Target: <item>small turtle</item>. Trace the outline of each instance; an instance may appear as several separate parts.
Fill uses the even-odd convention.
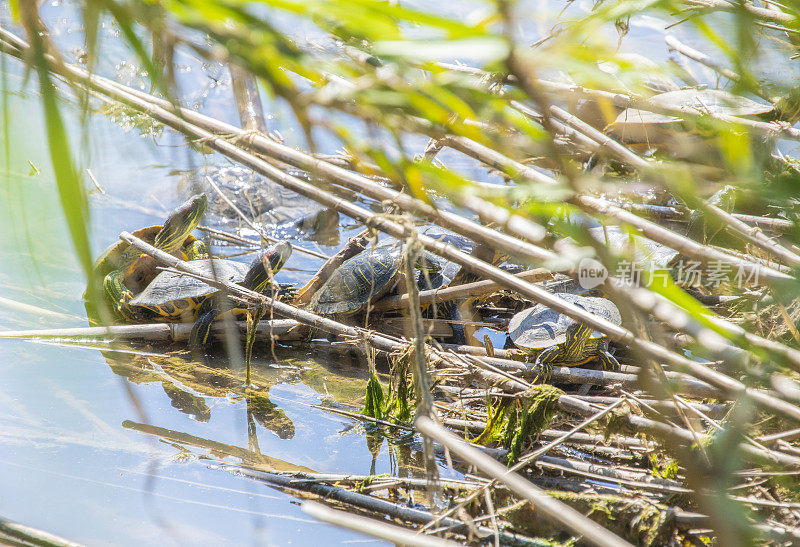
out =
[[[622,64],[634,67],[643,87],[653,93],[659,94],[678,90],[682,87],[672,78],[672,74],[665,73],[662,66],[658,63],[642,55],[634,53],[618,53],[612,61],[598,62],[598,69],[606,74],[618,84],[613,90],[625,93],[629,92],[629,87],[619,79]],[[601,130],[616,118],[623,109],[612,104],[606,100],[596,100],[589,98],[569,98],[565,97],[580,119],[596,128]]]
[[[95,279],[102,279],[102,291],[116,315],[127,320],[132,319],[128,304],[134,295],[150,283],[157,274],[156,263],[152,258],[126,242],[119,242],[106,249],[97,260],[93,270]],[[207,207],[206,195],[200,194],[192,197],[170,213],[163,225],[151,226],[134,231],[133,235],[166,252],[185,260],[191,260],[207,256],[207,250],[204,243],[196,239],[191,233],[197,226]],[[85,292],[84,299],[88,296]]]
[[[608,340],[605,335],[543,305],[539,304],[513,315],[508,327],[509,336],[515,345],[527,353],[541,350],[534,363],[545,377],[550,376],[554,364],[566,366],[577,366],[598,358],[605,370],[616,371],[620,368],[619,362],[608,352]],[[617,307],[610,301],[604,298],[580,296],[568,293],[555,293],[555,296],[582,308],[588,312],[620,325],[621,317]]]
[[[420,290],[427,290],[445,287],[454,281],[459,282],[462,269],[460,265],[451,261],[435,255],[428,255],[431,262],[437,264],[437,270],[435,274],[430,276],[420,276],[418,284]],[[471,253],[475,247],[475,243],[471,240],[454,232],[435,225],[428,225],[418,229],[419,233],[443,243],[449,244],[466,253]]]
[[[272,230],[274,234],[284,238],[295,237],[298,231],[323,236],[338,236],[339,213],[334,209],[325,207],[272,181],[266,177],[249,169],[236,165],[211,165],[200,170],[184,173],[184,179],[192,192],[202,191],[208,193],[210,215],[222,221],[229,220],[239,224],[238,216],[226,200],[222,200],[215,192],[210,190],[206,177],[212,179],[216,185],[223,189],[228,200],[255,222]],[[288,168],[287,173],[306,181],[310,180],[308,175],[303,172]]]
[[[398,244],[366,250],[342,263],[314,295],[309,306],[310,310],[317,314],[342,317],[356,314],[364,309],[368,304],[382,297],[395,287],[399,278],[398,274],[402,266],[403,246]],[[418,261],[417,267],[421,267],[434,272],[438,270],[438,265],[428,259],[426,255],[422,255]]]
[[[758,102],[720,90],[688,88],[659,93],[645,100],[651,108],[646,110],[629,108],[620,113],[617,118],[603,130],[607,135],[635,149],[659,149],[674,158],[685,159],[708,165],[718,164],[723,158],[717,144],[708,138],[714,134],[694,122],[694,118],[710,114],[717,116],[763,117],[773,115],[776,107],[768,103]],[[766,148],[766,142],[753,141],[760,148]],[[667,115],[660,112],[671,111]]]
[[[209,342],[212,322],[228,312],[238,316],[243,313],[243,309],[233,306],[219,298],[220,291],[196,278],[169,271],[165,271],[159,274],[146,289],[130,302],[133,310],[139,312],[139,316],[150,315],[165,321],[184,320],[191,320],[195,321],[190,337],[190,346],[203,346]],[[291,243],[282,242],[272,246],[255,259],[249,267],[244,263],[225,259],[204,259],[194,260],[189,263],[207,276],[223,282],[237,283],[244,287],[257,292],[264,292],[271,287],[271,276],[267,269],[276,274],[292,254]]]
[[[651,264],[659,268],[670,269],[679,254],[678,252],[671,248],[642,236],[631,234],[617,226],[597,226],[589,229],[590,235],[599,242],[606,244],[612,252],[623,257],[628,255],[629,250],[633,250],[633,260],[638,266],[645,267],[645,265]]]

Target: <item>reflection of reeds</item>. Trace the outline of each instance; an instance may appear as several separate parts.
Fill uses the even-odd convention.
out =
[[[50,533],[40,530],[15,522],[0,518],[0,540],[9,544],[32,545],[38,545],[44,547],[78,547],[81,545],[65,539]]]
[[[124,12],[113,2],[85,12],[87,29],[107,10],[150,74],[154,88],[172,100],[177,89],[171,60],[176,46],[230,65],[244,130],[95,75],[62,60],[31,3],[20,3],[20,18],[31,44],[0,28],[0,49],[32,63],[38,75],[59,193],[76,252],[88,275],[91,269],[86,230],[87,209],[56,102],[55,77],[65,80],[82,95],[132,109],[184,134],[190,142],[221,153],[284,186],[366,225],[409,244],[414,253],[429,250],[484,279],[467,285],[417,293],[411,259],[405,268],[407,294],[388,297],[367,311],[372,322],[360,328],[211,279],[202,279],[237,300],[269,312],[258,332],[295,342],[311,328],[337,336],[372,362],[375,350],[399,359],[414,347],[413,383],[426,447],[432,437],[516,493],[493,491],[476,479],[463,509],[478,523],[473,531],[512,544],[532,541],[502,529],[502,518],[512,521],[526,499],[558,524],[554,528],[598,544],[622,544],[625,540],[657,545],[666,538],[697,543],[709,536],[726,545],[797,538],[797,514],[769,512],[770,504],[791,499],[796,482],[771,479],[772,492],[742,477],[742,460],[761,467],[767,461],[791,477],[800,464],[790,428],[800,420],[796,374],[800,367],[796,314],[797,237],[793,186],[799,177],[795,160],[771,154],[772,137],[799,140],[794,89],[781,96],[756,78],[744,60],[756,53],[754,36],[759,27],[798,34],[794,7],[741,4],[735,48],[705,23],[709,11],[740,9],[724,2],[668,2],[646,8],[649,15],[689,9],[692,22],[722,45],[735,71],[668,36],[669,47],[734,81],[731,107],[655,104],[652,79],[669,87],[667,70],[640,67],[605,47],[582,45],[601,25],[614,23],[623,40],[629,19],[644,9],[632,3],[597,4],[593,12],[554,31],[530,50],[517,36],[513,4],[491,5],[492,14],[475,25],[382,2],[310,2],[277,6],[315,23],[347,45],[334,52],[299,43],[240,6],[214,0],[203,7],[143,9],[134,3]],[[547,451],[571,446],[593,452],[578,431],[604,419],[605,440],[619,439],[624,447],[596,446],[595,455],[610,458],[606,466],[529,452],[526,457],[541,469],[614,483],[652,502],[655,514],[637,505],[639,529],[602,528],[466,447],[424,417],[440,415],[443,423],[457,430],[489,429],[507,401],[524,410],[540,370],[512,359],[519,354],[494,347],[439,345],[420,314],[420,304],[464,297],[504,298],[508,314],[520,302],[542,304],[604,334],[623,351],[625,368],[617,373],[555,366],[553,381],[584,386],[556,397],[560,418],[575,426],[568,432],[546,423]],[[636,245],[634,233],[709,268],[714,263],[739,271],[746,283],[695,299],[668,277],[663,286],[627,286],[615,268]],[[558,270],[575,276],[580,258],[592,255],[611,273],[603,288],[625,316],[622,327],[554,296],[537,283]],[[292,108],[312,153],[293,148],[267,136],[253,76]],[[439,225],[509,255],[532,269],[516,276],[461,250],[415,231],[410,217]],[[319,483],[313,493],[416,524],[438,522],[429,512],[412,513],[362,494]],[[138,325],[4,334],[9,336],[142,335],[179,339],[182,326]],[[313,115],[320,108],[377,126],[394,138],[396,151]],[[491,186],[467,179],[442,161],[446,149],[495,172],[511,184]],[[594,239],[575,216],[619,225],[633,234],[625,250]],[[694,210],[692,217],[731,237],[723,242],[694,240],[664,218],[686,220],[688,212],[675,198]],[[253,452],[142,425],[137,430],[244,459]],[[348,147],[348,162],[335,164],[316,152],[315,130],[327,130]],[[706,199],[719,179],[749,197],[745,214]],[[183,273],[197,275],[190,266],[124,233],[121,238]],[[333,258],[305,288],[295,304],[307,303],[328,273],[360,244]],[[641,433],[659,442],[648,461],[635,460],[632,437]],[[389,310],[409,311],[401,336],[389,330],[390,320],[373,320]],[[631,186],[640,183],[674,200],[641,204]],[[139,25],[160,36],[152,61],[134,29]],[[667,513],[667,492],[688,495],[678,503],[706,514]],[[560,67],[571,67],[576,83],[565,84],[538,77]],[[378,214],[341,196],[363,196],[388,206]],[[438,62],[452,55],[484,59],[480,68]],[[764,99],[760,112],[739,116],[748,93]],[[406,154],[409,137],[430,139],[419,159]],[[441,521],[439,530],[464,529],[465,513]],[[207,33],[213,48],[188,40],[187,27]],[[267,482],[298,490],[298,479],[272,474]],[[587,483],[549,477],[562,493]],[[571,246],[550,245],[550,233],[572,236]],[[438,207],[441,196],[473,217]],[[284,171],[285,165],[305,171],[311,183]],[[605,386],[603,399],[585,394],[591,386]],[[229,322],[219,328],[234,342],[237,332]],[[405,26],[415,26],[426,39],[408,37]],[[614,76],[596,66],[598,62],[616,64]],[[98,53],[94,36],[87,37],[90,58]],[[621,459],[639,468],[634,472],[613,464]],[[588,499],[575,495],[571,504],[582,508]],[[623,203],[596,194],[616,192]],[[704,404],[685,400],[686,396],[712,399]],[[391,431],[392,416],[377,424]],[[434,481],[436,468],[428,465],[427,480]],[[775,230],[781,237],[766,236],[759,228]],[[764,426],[759,413],[772,417]]]
[[[221,468],[265,483],[302,498],[317,496],[351,506],[375,515],[386,515],[412,523],[425,524],[434,520],[435,516],[430,512],[344,488],[338,485],[349,485],[353,487],[366,486],[370,492],[382,489],[394,490],[399,488],[426,489],[426,481],[412,478],[378,478],[373,476],[320,473],[246,449],[155,426],[126,421],[123,427],[159,437],[169,441],[210,451],[215,458],[233,457],[242,461],[241,465],[222,464]],[[441,487],[461,491],[469,485],[466,481],[441,480]],[[440,521],[455,530],[467,529],[466,523],[452,518],[445,518]],[[517,534],[503,532],[500,537],[513,541],[518,538],[524,543],[530,543],[529,539]],[[477,526],[482,533],[491,532],[488,528]]]

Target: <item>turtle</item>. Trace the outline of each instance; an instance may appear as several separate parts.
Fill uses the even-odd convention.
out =
[[[604,129],[604,133],[630,147],[643,150],[658,149],[673,157],[713,166],[722,163],[723,157],[718,145],[708,138],[716,132],[697,123],[704,114],[750,118],[770,116],[776,112],[772,104],[758,102],[717,89],[686,88],[656,94],[644,101],[651,107],[647,110],[628,108],[620,113],[617,118]],[[753,141],[759,156],[769,149],[768,142]]]
[[[312,312],[322,315],[340,317],[353,315],[365,308],[368,303],[381,297],[395,287],[402,260],[402,248],[396,245],[391,247],[379,247],[367,250],[343,262],[312,297],[309,307]]]
[[[617,84],[607,90],[626,94],[631,92],[631,88],[620,80],[621,66],[634,66],[644,91],[659,94],[681,89],[681,85],[671,77],[678,74],[665,73],[662,66],[658,63],[642,55],[634,53],[618,53],[613,60],[599,62],[597,68],[608,76]],[[600,130],[614,120],[623,109],[606,100],[577,97],[571,98],[565,97],[570,108],[570,113],[576,114],[581,120]]]
[[[631,234],[617,226],[596,226],[588,230],[591,236],[598,241],[606,245],[615,255],[626,256],[630,248],[634,250],[633,261],[641,267],[649,263],[656,267],[669,270],[674,264],[679,255],[678,251],[645,237]]]
[[[459,281],[462,270],[461,266],[458,264],[438,256],[431,255],[430,261],[438,265],[437,271],[434,276],[421,276],[418,283],[420,290],[429,290],[444,287],[455,281]],[[427,225],[417,229],[420,234],[444,243],[449,244],[466,253],[471,253],[475,247],[475,243],[471,240],[454,232],[435,225]]]
[[[233,203],[237,208],[257,223],[269,228],[282,239],[295,236],[298,232],[309,233],[322,237],[338,235],[339,213],[334,209],[325,207],[272,181],[262,175],[244,167],[235,165],[212,165],[202,169],[185,173],[183,177],[191,190],[207,192],[209,200],[209,214],[223,222],[229,220],[238,224],[239,218],[229,203]],[[206,177],[212,179],[216,185],[223,189],[227,199],[223,200],[217,193],[210,189]],[[287,169],[288,174],[304,180],[310,180],[306,173],[292,169]]]
[[[98,289],[98,294],[101,290],[116,316],[126,320],[133,319],[128,304],[133,297],[153,280],[157,274],[155,261],[135,247],[126,242],[119,242],[106,249],[99,257],[93,267],[94,280],[102,280],[102,285]],[[133,235],[166,252],[185,260],[193,260],[207,256],[207,250],[204,243],[196,239],[191,233],[197,226],[207,207],[207,198],[203,193],[193,196],[170,213],[163,225],[155,225],[135,230]]]
[[[214,320],[227,313],[241,314],[242,309],[231,307],[219,298],[220,291],[198,279],[170,271],[164,271],[159,274],[143,291],[130,302],[131,307],[141,317],[157,318],[165,321],[184,320],[195,320],[190,336],[190,346],[206,346],[210,338],[211,326]],[[271,276],[267,268],[274,274],[285,264],[292,252],[291,243],[283,241],[273,245],[262,253],[248,266],[242,262],[226,259],[196,259],[188,263],[207,276],[223,282],[237,283],[246,288],[258,292],[262,292],[271,287]],[[279,288],[279,292],[286,292],[284,288]]]
[[[389,292],[396,286],[403,256],[403,244],[394,243],[388,246],[379,246],[373,249],[369,249],[343,262],[332,274],[313,296],[309,305],[310,310],[320,315],[342,317],[353,315],[363,310],[369,302],[375,301]],[[439,266],[423,253],[417,263],[417,267],[432,272],[438,271]]]
[[[444,342],[458,344],[467,344],[467,331],[472,329],[465,329],[464,322],[473,319],[474,312],[472,302],[468,299],[437,301],[435,306],[430,306],[424,311],[428,317],[436,317],[448,320],[454,334]],[[433,256],[432,260],[439,265],[438,271],[432,275],[420,276],[418,284],[420,290],[429,290],[443,288],[452,284],[457,285],[471,282],[477,280],[477,276],[463,268],[458,264],[440,257]],[[471,240],[458,234],[435,225],[429,225],[418,229],[419,233],[444,243],[451,245],[468,254],[476,253],[481,254],[484,249]],[[482,255],[478,258],[487,258]]]
[[[541,350],[532,367],[539,367],[540,373],[548,378],[555,363],[565,366],[577,366],[598,358],[605,370],[616,371],[620,369],[619,363],[608,350],[608,338],[603,334],[541,304],[537,304],[514,315],[509,323],[508,332],[513,343],[524,352],[529,353]],[[588,297],[565,293],[555,293],[555,296],[613,323],[621,326],[621,317],[618,309],[610,300],[598,297]]]

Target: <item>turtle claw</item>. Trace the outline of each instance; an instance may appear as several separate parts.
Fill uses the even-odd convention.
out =
[[[281,283],[275,291],[275,298],[282,302],[293,302],[297,296],[297,291],[296,287],[292,284],[286,283]]]
[[[552,375],[553,369],[553,365],[549,362],[544,363],[538,363],[539,371],[534,379],[534,383],[549,383]]]
[[[617,360],[608,350],[599,352],[598,359],[601,363],[604,371],[615,372],[619,372],[621,369],[621,365]]]
[[[539,355],[533,365],[534,368],[538,367],[539,370],[536,377],[535,381],[541,381],[541,383],[549,383],[553,370],[553,363],[557,362],[561,356],[561,348],[555,346],[546,349],[541,353]]]

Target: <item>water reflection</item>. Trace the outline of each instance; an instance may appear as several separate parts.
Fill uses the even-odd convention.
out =
[[[324,404],[335,409],[354,409],[362,402],[368,378],[364,367],[350,365],[337,354],[336,359],[329,361],[295,349],[277,348],[278,361],[254,359],[249,387],[245,382],[245,371],[231,366],[228,358],[220,354],[213,354],[200,361],[193,360],[187,351],[158,354],[127,346],[100,352],[113,372],[135,384],[159,384],[175,409],[202,423],[209,422],[214,408],[221,402],[241,406],[247,426],[248,447],[219,442],[213,438],[213,429],[204,437],[131,420],[123,421],[124,428],[155,436],[186,451],[200,449],[219,459],[231,457],[243,464],[264,466],[272,471],[311,472],[309,468],[269,456],[261,451],[257,425],[274,433],[280,440],[291,440],[296,434],[295,425],[281,405],[270,397],[270,390],[277,385],[303,384],[324,396]],[[402,477],[425,477],[424,458],[415,443],[413,434],[405,430],[352,421],[339,430],[339,435],[362,434],[371,457],[369,474],[380,474],[379,462],[388,460],[390,475]],[[158,409],[143,408],[143,415],[163,418]]]
[[[310,353],[277,347],[278,362],[254,357],[251,370],[251,384],[247,386],[245,371],[239,367],[232,367],[229,357],[219,352],[204,357],[201,361],[193,359],[189,351],[177,351],[166,354],[153,353],[131,346],[111,350],[101,351],[103,358],[114,373],[136,384],[160,384],[174,408],[200,422],[208,422],[216,399],[243,405],[248,423],[248,430],[254,432],[256,423],[273,432],[281,439],[292,439],[295,434],[295,426],[284,410],[270,398],[270,390],[274,385],[302,383],[338,404],[359,404],[365,392],[367,376],[364,368],[349,365],[338,360],[329,362],[318,358],[312,358]],[[257,438],[250,443],[257,446]]]
[[[290,463],[283,460],[262,454],[257,448],[250,447],[246,448],[220,442],[194,435],[148,424],[127,420],[122,423],[123,428],[149,435],[153,435],[171,444],[187,448],[198,448],[207,451],[216,458],[234,458],[244,464],[273,472],[298,472],[303,473],[315,471],[307,467]]]

